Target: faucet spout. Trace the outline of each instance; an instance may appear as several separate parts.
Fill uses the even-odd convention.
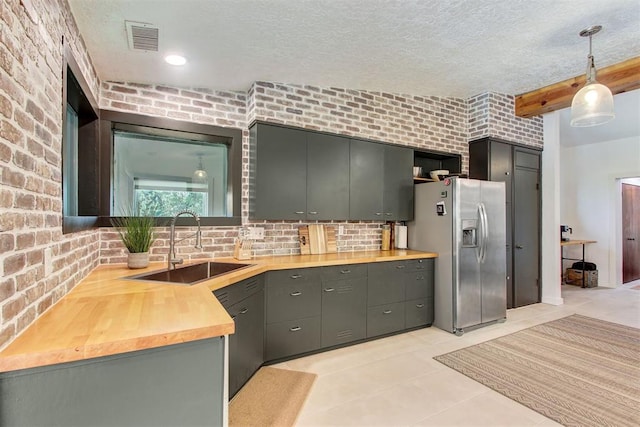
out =
[[[170,225],[170,244],[167,265],[167,269],[170,270],[175,269],[175,264],[181,264],[185,261],[181,258],[176,258],[175,247],[176,243],[195,236],[196,238],[195,249],[202,249],[200,219],[199,215],[189,210],[184,210],[177,213],[172,219]],[[194,217],[197,227],[197,231],[191,235],[178,240],[175,237],[175,225],[177,218],[182,215],[190,215]]]

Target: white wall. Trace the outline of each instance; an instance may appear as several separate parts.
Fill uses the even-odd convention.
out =
[[[599,271],[599,286],[615,287],[621,283],[621,238],[620,234],[621,212],[620,178],[640,177],[640,136],[611,141],[560,148],[560,222],[573,228],[572,239],[582,239],[597,240],[595,244],[587,245],[586,254],[587,261],[596,263]],[[578,258],[580,254],[578,246],[573,248],[565,248],[565,256]],[[565,268],[571,263],[565,261]]]

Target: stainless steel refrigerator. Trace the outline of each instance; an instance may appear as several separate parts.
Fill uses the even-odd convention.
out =
[[[506,233],[505,186],[503,182],[483,181],[453,177],[437,182],[415,185],[415,207],[414,220],[408,223],[408,244],[410,249],[438,252],[435,262],[434,325],[439,328],[460,335],[467,330],[506,319]]]

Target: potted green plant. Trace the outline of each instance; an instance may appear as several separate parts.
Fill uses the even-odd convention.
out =
[[[112,218],[111,223],[117,230],[122,241],[128,251],[128,267],[132,269],[148,267],[149,261],[149,250],[155,239],[154,232],[155,221],[153,217],[128,215],[127,216]]]

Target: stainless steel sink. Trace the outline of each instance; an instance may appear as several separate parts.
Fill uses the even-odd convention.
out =
[[[166,270],[158,271],[127,277],[127,279],[136,280],[144,280],[191,285],[243,268],[250,266],[250,264],[222,263],[223,262],[202,262],[204,263],[195,264],[171,270]]]

